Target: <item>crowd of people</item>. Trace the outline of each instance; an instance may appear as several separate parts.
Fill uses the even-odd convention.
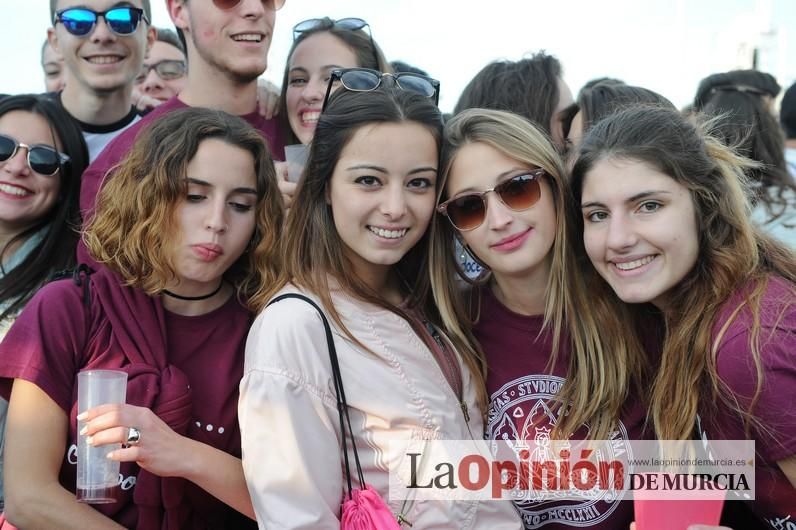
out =
[[[364,499],[387,516],[378,528],[533,529],[628,529],[634,520],[633,502],[624,498],[487,500],[389,499],[389,473],[403,458],[396,441],[501,440],[532,442],[542,435],[565,440],[755,440],[755,499],[727,496],[721,523],[731,530],[796,527],[796,84],[783,93],[775,77],[753,69],[716,73],[701,81],[691,105],[681,110],[656,92],[607,77],[593,80],[573,95],[557,58],[547,53],[487,64],[464,89],[451,116],[437,109],[441,84],[421,69],[385,57],[365,19],[309,18],[295,26],[281,88],[260,81],[282,0],[166,0],[174,30],[153,27],[150,0],[49,0],[52,25],[40,52],[46,93],[0,96],[0,408],[2,463],[0,528],[283,529],[346,528],[354,501]],[[123,444],[109,456],[121,463],[117,502],[93,506],[75,500],[75,446],[82,435],[94,446]],[[77,416],[77,373],[100,368],[128,373],[127,403],[97,407]],[[305,144],[308,156],[298,183],[289,179],[284,147]]]

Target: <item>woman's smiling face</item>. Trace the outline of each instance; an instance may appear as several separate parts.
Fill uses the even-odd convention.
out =
[[[663,310],[666,306],[667,294],[682,281],[694,267],[699,253],[699,237],[695,210],[690,191],[671,177],[640,161],[608,158],[599,160],[584,176],[581,205],[584,222],[584,246],[594,267],[622,300],[628,303],[652,303]]]

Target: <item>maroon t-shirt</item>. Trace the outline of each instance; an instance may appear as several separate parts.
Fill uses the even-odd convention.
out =
[[[128,369],[128,359],[120,350],[119,343],[98,299],[97,293],[89,288],[89,306],[83,302],[83,289],[70,280],[60,280],[44,286],[27,305],[0,346],[0,395],[9,398],[13,379],[24,379],[39,386],[70,418],[74,417],[77,398],[77,373],[85,369]],[[242,454],[237,416],[238,387],[243,371],[245,341],[251,321],[251,314],[232,297],[223,306],[207,314],[190,317],[164,312],[168,362],[186,374],[192,393],[191,416],[187,436],[238,457]],[[184,494],[191,511],[191,521],[183,527],[192,529],[257,528],[254,523],[188,481]],[[127,528],[136,528],[138,513],[132,500],[139,468],[133,463],[121,463],[121,495],[115,504],[94,506]],[[70,420],[68,438],[59,480],[67,490],[75,491],[77,423]]]
[[[125,130],[113,139],[84,172],[81,180],[80,207],[84,222],[90,218],[93,213],[96,198],[106,173],[121,162],[131,149],[134,142],[141,129],[160,117],[172,111],[189,107],[176,96],[154,109],[142,119]],[[274,160],[284,160],[284,143],[277,120],[268,120],[255,112],[241,117],[262,133],[269,145]],[[81,239],[78,245],[77,255],[79,263],[94,263]]]
[[[543,316],[526,316],[514,313],[497,300],[489,288],[481,288],[480,320],[473,331],[485,353],[488,367],[487,388],[490,397],[486,433],[488,439],[526,440],[541,445],[557,422],[561,409],[555,407],[551,399],[559,391],[565,380],[569,358],[568,341],[562,340],[556,364],[548,371],[547,364],[552,352],[552,335],[546,331],[540,334],[543,323]],[[616,501],[601,495],[585,500],[542,500],[531,493],[524,500],[514,502],[527,529],[553,530],[578,528],[609,529],[627,529],[633,520],[632,500]],[[637,406],[630,407],[611,436],[614,456],[620,457],[628,448],[628,440],[642,438],[646,413],[637,400]],[[589,427],[585,426],[575,434],[579,438],[584,439]]]
[[[796,528],[796,490],[775,463],[796,455],[796,300],[784,279],[777,277],[771,279],[761,301],[760,319],[759,352],[763,375],[761,393],[753,410],[754,417],[762,424],[763,429],[751,428],[757,455],[755,462],[756,497],[754,501],[746,501],[747,506],[774,529]],[[717,373],[743,409],[748,411],[755,391],[757,379],[750,342],[753,319],[748,307],[744,305],[722,336],[717,354]],[[700,434],[707,439],[746,439],[743,420],[740,414],[719,401],[718,408],[701,407]],[[729,299],[723,306],[713,327],[713,340],[751,289],[747,286]],[[728,500],[742,499],[739,495],[730,492]],[[726,524],[732,525],[733,521],[725,520]]]

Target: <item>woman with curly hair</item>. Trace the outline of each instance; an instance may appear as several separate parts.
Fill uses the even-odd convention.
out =
[[[253,525],[253,510],[243,476],[236,408],[245,341],[252,317],[249,311],[266,292],[278,269],[274,251],[283,213],[271,158],[263,138],[241,119],[219,111],[191,107],[165,116],[142,134],[112,180],[101,191],[96,214],[83,235],[97,266],[94,272],[82,265],[72,278],[46,284],[28,304],[0,346],[0,391],[10,396],[6,446],[7,521],[19,527],[78,528],[243,528]],[[76,469],[74,447],[79,434],[92,446],[129,442],[133,445],[112,451],[108,457],[121,462],[121,487],[115,503],[91,506],[77,502],[74,495]],[[85,428],[77,432],[76,374],[86,369],[114,369],[128,372],[127,405],[102,405],[79,416]]]

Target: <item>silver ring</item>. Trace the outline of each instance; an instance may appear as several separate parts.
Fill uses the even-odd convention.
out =
[[[128,446],[134,446],[139,444],[141,439],[141,434],[140,430],[134,427],[129,427],[128,430],[127,437],[125,443]]]

